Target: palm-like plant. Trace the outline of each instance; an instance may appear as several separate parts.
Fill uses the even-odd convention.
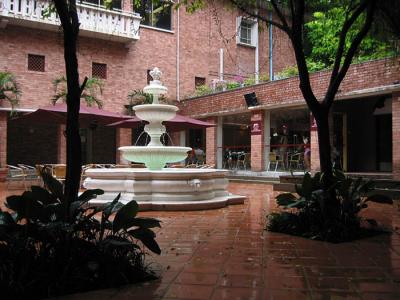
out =
[[[18,85],[15,77],[12,73],[7,71],[2,71],[4,72],[0,72],[0,100],[7,100],[11,105],[13,109],[19,102],[19,97],[21,94],[21,92]]]
[[[103,91],[103,87],[104,83],[101,79],[94,77],[87,79],[84,89],[81,95],[81,99],[83,99],[86,103],[86,105],[90,107],[95,105],[99,108],[102,108],[103,104],[102,100],[98,97],[99,93],[101,95]],[[59,101],[66,102],[67,94],[67,81],[64,75],[53,80],[53,85],[55,90],[55,94],[51,99],[53,104]]]

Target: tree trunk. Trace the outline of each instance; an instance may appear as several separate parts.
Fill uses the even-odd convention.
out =
[[[67,127],[66,125],[67,140],[66,144],[67,148],[67,167],[65,189],[65,195],[68,203],[77,200],[79,189],[81,170],[82,159],[81,156],[81,142],[79,132],[79,127],[80,91],[78,67],[78,63],[76,53],[76,47],[77,33],[74,32],[70,33],[64,33],[65,60],[66,66],[66,72],[68,85],[67,106]]]
[[[79,22],[77,13],[75,0],[66,1],[64,0],[53,0],[62,25],[64,36],[64,56],[66,69],[67,85],[67,120],[66,129],[67,165],[65,187],[64,191],[65,199],[65,218],[68,220],[70,203],[77,200],[78,196],[81,172],[81,142],[79,134],[79,117],[81,88],[79,84],[78,62],[76,52],[76,47],[79,30]]]
[[[329,119],[329,109],[322,108],[313,113],[317,124],[318,141],[320,160],[320,168],[321,172],[329,176],[332,174],[331,148],[330,140]]]

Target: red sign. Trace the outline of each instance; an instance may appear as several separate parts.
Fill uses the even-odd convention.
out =
[[[261,135],[262,132],[261,121],[252,121],[251,124],[251,135]]]

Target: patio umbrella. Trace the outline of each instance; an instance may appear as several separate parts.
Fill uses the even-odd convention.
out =
[[[104,125],[119,121],[125,120],[132,117],[116,113],[93,107],[89,107],[83,104],[80,104],[79,119],[80,125],[86,126],[94,124],[97,125]],[[23,120],[35,122],[40,123],[51,123],[64,124],[66,123],[67,109],[67,105],[64,103],[58,104],[40,108],[33,112],[23,115],[16,120]]]
[[[164,121],[163,124],[167,126],[167,131],[173,132],[174,131],[179,131],[187,129],[198,129],[210,127],[215,126],[215,124],[195,119],[190,117],[177,114],[174,118],[168,121]],[[107,125],[107,126],[121,128],[134,128],[138,127],[142,124],[147,124],[147,122],[133,115],[130,119],[121,121]]]

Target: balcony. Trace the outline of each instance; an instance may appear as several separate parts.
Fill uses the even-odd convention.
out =
[[[139,39],[139,27],[141,18],[139,14],[109,10],[96,6],[85,4],[77,4],[78,15],[80,23],[80,36],[83,36],[126,43]],[[0,0],[0,28],[5,28],[7,24],[54,31],[58,31],[60,24],[59,18],[55,12],[46,18],[42,16],[42,12],[48,8],[50,1],[42,0]]]

